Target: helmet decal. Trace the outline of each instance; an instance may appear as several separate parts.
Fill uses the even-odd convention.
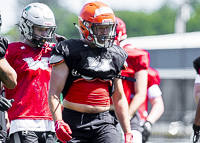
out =
[[[32,6],[28,6],[25,10],[28,11],[31,7]]]
[[[103,8],[96,9],[95,12],[94,17],[96,17],[103,14],[109,13],[114,14],[113,10],[111,8],[107,7],[101,7]]]

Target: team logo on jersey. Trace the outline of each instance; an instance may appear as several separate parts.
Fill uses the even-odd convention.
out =
[[[25,46],[22,46],[21,48],[22,50],[25,49]]]
[[[38,60],[34,61],[32,57],[28,57],[30,58],[26,58],[22,59],[26,62],[27,62],[29,69],[36,70],[40,68],[40,69],[45,70],[49,67],[49,58],[45,57],[42,57],[41,60]]]
[[[89,70],[90,69],[91,69],[95,71],[105,71],[103,72],[108,71],[110,70],[110,65],[111,59],[103,59],[100,61],[92,57],[88,57]]]

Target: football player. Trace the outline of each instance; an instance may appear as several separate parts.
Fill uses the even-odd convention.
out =
[[[162,93],[159,87],[160,83],[160,77],[158,71],[150,67],[148,67],[148,75],[147,94],[145,102],[139,107],[139,111],[141,120],[141,124],[143,128],[142,135],[142,137],[143,143],[145,143],[148,139],[151,133],[152,125],[160,118],[164,111],[164,104],[162,96]],[[151,109],[149,113],[148,112],[148,101],[149,101],[151,105]]]
[[[84,5],[78,17],[78,25],[75,24],[83,38],[81,39],[73,39],[65,40],[56,45],[52,52],[50,62],[53,67],[51,76],[49,96],[49,104],[51,112],[55,122],[55,128],[58,139],[63,142],[73,143],[77,142],[98,143],[119,143],[119,137],[115,127],[116,121],[109,113],[110,103],[110,96],[112,96],[116,114],[123,129],[126,143],[132,143],[132,137],[129,118],[128,117],[128,104],[123,89],[121,79],[114,77],[119,77],[121,70],[125,68],[124,64],[128,54],[121,48],[113,44],[115,33],[116,24],[115,17],[113,10],[105,4],[101,2],[91,2]],[[64,98],[62,104],[64,108],[62,112],[59,95],[62,91]],[[114,84],[114,92],[111,91]]]
[[[8,98],[13,98],[14,100],[12,107],[8,111],[8,115],[11,122],[9,131],[11,143],[28,142],[35,142],[42,143],[46,142],[51,143],[55,143],[55,131],[54,122],[49,109],[48,102],[48,96],[50,77],[52,68],[49,63],[50,53],[52,50],[50,47],[52,39],[54,35],[54,31],[56,27],[55,18],[53,13],[51,9],[46,5],[42,3],[30,3],[22,11],[20,20],[18,25],[21,33],[24,38],[23,42],[10,43],[7,50],[6,54],[6,58],[11,66],[14,68],[17,73],[18,78],[17,80],[18,84],[13,90],[5,88],[6,96]]]
[[[149,54],[148,52],[142,49],[137,48],[130,44],[123,45],[123,49],[128,53],[128,57],[126,61],[128,66],[126,70],[122,70],[122,74],[123,76],[132,77],[136,78],[136,82],[132,82],[125,80],[122,81],[125,93],[129,106],[129,115],[131,127],[131,131],[133,135],[133,142],[136,143],[142,143],[142,133],[143,129],[140,124],[140,116],[138,110],[141,105],[145,101],[147,92],[147,70],[149,66],[150,59]],[[124,22],[124,21],[117,17],[116,18],[116,19],[118,23],[116,31],[117,34],[115,38],[115,43],[120,46],[120,43],[127,38],[126,30],[126,26]]]

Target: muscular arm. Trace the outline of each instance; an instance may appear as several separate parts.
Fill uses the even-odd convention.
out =
[[[114,79],[114,84],[115,90],[112,96],[113,103],[115,108],[115,112],[118,119],[124,132],[125,133],[129,133],[131,132],[129,116],[128,115],[128,105],[127,100],[124,93],[121,79]]]
[[[49,99],[49,105],[52,116],[55,122],[57,120],[62,120],[62,113],[60,101],[60,94],[62,91],[64,87],[69,71],[69,70],[65,62],[61,62],[63,63],[53,66],[51,76],[50,85],[49,96],[48,101]]]
[[[152,99],[150,97],[149,100],[152,106],[151,110],[147,118],[147,121],[149,121],[153,124],[160,118],[164,111],[164,105],[163,101],[162,96],[158,96],[160,97],[156,97]]]
[[[200,99],[197,106],[196,113],[194,123],[195,125],[200,126]]]
[[[142,70],[135,73],[136,83],[135,81],[134,86],[135,94],[129,106],[129,116],[131,116],[132,117],[136,112],[140,106],[145,100],[147,92],[147,70]]]
[[[15,87],[17,84],[17,75],[15,71],[10,65],[5,58],[1,58],[3,59],[0,59],[0,79],[7,88],[11,89],[15,88]]]
[[[194,95],[196,104],[198,104],[198,103],[200,96],[200,83],[195,83],[194,88]]]

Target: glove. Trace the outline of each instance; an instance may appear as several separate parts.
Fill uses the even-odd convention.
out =
[[[61,35],[55,33],[54,35],[57,42],[57,43],[62,41],[67,40],[67,38]]]
[[[69,141],[73,138],[68,134],[72,134],[72,132],[68,124],[66,123],[62,120],[57,120],[55,123],[55,127],[56,135],[59,140],[63,142]]]
[[[193,139],[193,143],[196,143],[198,141],[199,137],[200,126],[198,126],[194,124],[193,125],[194,134]]]
[[[147,121],[146,121],[142,127],[143,127],[142,138],[142,142],[145,143],[148,139],[151,133],[151,130],[152,126],[151,122]]]
[[[2,96],[0,96],[0,111],[5,112],[3,111],[8,111],[8,109],[13,105],[10,103],[14,102],[14,99],[9,100]]]
[[[133,137],[132,133],[127,133],[123,134],[125,135],[125,143],[133,143]]]
[[[5,55],[8,44],[8,40],[2,36],[0,36],[0,58],[4,57]]]

